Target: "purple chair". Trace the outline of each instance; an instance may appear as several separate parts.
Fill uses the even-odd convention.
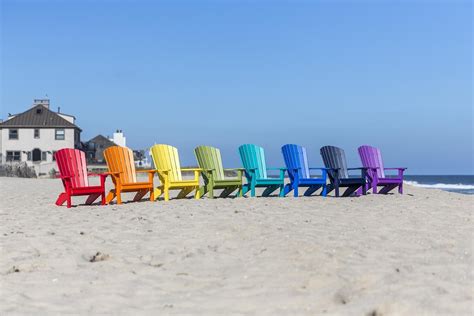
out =
[[[379,149],[368,145],[363,145],[358,148],[358,150],[363,166],[367,168],[367,175],[368,179],[367,190],[371,187],[374,194],[377,194],[377,187],[379,186],[384,187],[378,192],[381,194],[386,194],[398,186],[398,190],[400,194],[403,194],[403,173],[406,168],[384,168],[381,153]],[[398,176],[390,177],[386,177],[384,170],[398,170]]]

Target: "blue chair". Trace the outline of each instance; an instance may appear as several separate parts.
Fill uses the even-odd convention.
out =
[[[298,187],[308,187],[303,196],[309,196],[319,189],[322,188],[321,196],[327,196],[327,172],[326,168],[308,168],[308,162],[305,148],[301,146],[293,144],[286,144],[281,148],[289,177],[290,183],[286,184],[284,190],[285,195],[293,190],[296,198],[298,195]],[[321,170],[322,173],[321,177],[315,178],[310,175],[310,170]]]

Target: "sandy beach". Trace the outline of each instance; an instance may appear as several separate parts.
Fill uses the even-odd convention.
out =
[[[180,200],[132,203],[104,206],[55,207],[54,202],[62,187],[60,180],[0,178],[0,246],[0,314],[69,314],[192,315],[471,315],[473,311],[473,196],[405,186],[406,195],[371,195],[357,198],[307,197]],[[75,198],[74,203],[82,202],[85,198]]]

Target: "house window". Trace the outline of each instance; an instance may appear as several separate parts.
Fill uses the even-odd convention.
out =
[[[58,140],[65,140],[65,130],[63,129],[56,129],[55,132],[55,139]]]
[[[7,151],[6,161],[21,161],[21,152],[19,151]]]
[[[47,159],[47,152],[43,151],[42,153],[41,151],[41,159],[42,161],[46,161]]]
[[[57,151],[53,151],[52,154],[52,160],[55,161],[56,161],[56,159],[55,155]]]
[[[40,137],[40,130],[38,129],[34,129],[34,137],[35,139],[39,139]]]
[[[12,140],[17,140],[18,138],[18,130],[16,129],[9,129],[9,139]]]
[[[32,160],[32,152],[30,151],[28,152],[27,153],[27,160],[30,161]]]

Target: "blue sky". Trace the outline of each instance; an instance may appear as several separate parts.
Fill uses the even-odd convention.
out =
[[[265,147],[269,165],[282,165],[280,146],[286,143],[297,143],[307,147],[310,161],[315,166],[322,165],[318,148],[328,144],[344,147],[351,165],[360,166],[356,149],[361,143],[381,147],[386,166],[407,166],[410,174],[473,174],[472,25],[472,5],[470,1],[120,1],[22,1],[2,0],[1,5],[1,117],[26,110],[34,98],[49,96],[53,107],[76,116],[78,125],[83,129],[82,139],[87,140],[98,134],[109,135],[117,128],[124,129],[130,148],[145,148],[155,143],[168,143],[179,147],[183,165],[195,164],[192,149],[201,143],[221,147],[225,166],[232,167],[239,165],[237,146],[250,142]]]

